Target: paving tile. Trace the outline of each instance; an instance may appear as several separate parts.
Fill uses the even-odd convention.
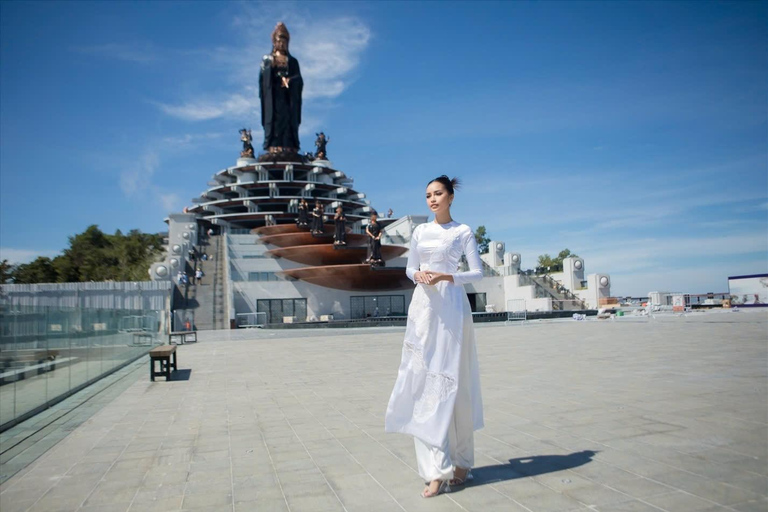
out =
[[[144,376],[98,407],[87,422],[74,423],[70,434],[37,445],[37,459],[0,486],[0,503],[35,505],[70,507],[80,498],[91,511],[132,502],[131,510],[238,510],[279,511],[294,510],[409,511],[500,510],[629,512],[651,510],[709,512],[729,506],[732,512],[767,511],[768,479],[768,406],[754,390],[768,387],[764,340],[768,311],[734,316],[706,315],[695,321],[676,317],[655,323],[587,322],[531,322],[524,326],[476,325],[487,426],[476,434],[476,483],[454,493],[429,500],[418,498],[423,486],[416,472],[412,439],[407,436],[383,433],[383,414],[401,352],[403,328],[333,331],[229,331],[201,333],[201,343],[185,347],[184,361],[201,377],[167,386],[149,383]],[[79,488],[54,505],[52,491],[66,483]],[[18,461],[8,460],[1,470],[22,468]],[[724,338],[731,340],[731,350],[721,350]]]
[[[581,503],[590,506],[603,506],[609,509],[609,505],[625,501],[632,496],[617,490],[611,489],[603,485],[597,484],[593,484],[588,486],[577,487],[573,489],[566,488],[561,491],[564,495],[575,499]]]
[[[186,494],[183,496],[182,509],[185,510],[212,510],[218,508],[228,507],[230,511],[233,506],[232,492],[220,491],[216,493],[212,492],[207,494],[198,494],[190,495]]]
[[[764,496],[755,500],[751,500],[746,502],[741,503],[732,505],[731,507],[739,512],[765,512],[768,508],[768,497]]]
[[[268,499],[249,501],[235,503],[234,512],[252,512],[256,511],[261,512],[290,512],[284,500]]]
[[[291,512],[322,512],[343,511],[344,508],[342,504],[329,488],[324,492],[312,494],[304,494],[297,496],[285,496]]]
[[[32,506],[33,506],[36,500],[23,500],[5,499],[0,496],[0,509],[3,512],[24,512],[28,510]]]
[[[619,503],[612,503],[608,506],[604,507],[599,507],[598,510],[603,510],[613,512],[660,512],[659,508],[638,500],[631,500]]]
[[[708,511],[716,505],[710,501],[698,497],[681,491],[676,491],[671,493],[647,497],[642,500],[668,511],[678,511],[703,512]]]
[[[84,506],[78,509],[77,508],[77,512],[124,512],[128,511],[131,507],[131,502],[124,502],[120,503],[115,503],[103,504],[92,506]],[[171,508],[170,510],[176,510]],[[167,508],[162,510],[168,510]]]
[[[610,480],[610,486],[617,490],[625,493],[636,498],[643,498],[647,496],[651,496],[661,494],[666,494],[677,489],[664,484],[662,481],[655,481],[640,477],[627,480],[616,481]]]

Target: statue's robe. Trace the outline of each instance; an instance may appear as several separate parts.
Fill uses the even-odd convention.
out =
[[[278,68],[274,66],[270,55],[265,56],[262,61],[259,80],[259,93],[261,101],[261,121],[264,132],[264,141],[263,148],[276,147],[299,149],[299,127],[301,119],[303,80],[301,76],[298,60],[288,54],[288,62],[287,77],[290,78],[289,88],[282,87],[281,79],[278,75]]]

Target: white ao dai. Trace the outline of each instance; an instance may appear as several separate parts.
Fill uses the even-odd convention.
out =
[[[452,221],[446,224],[431,222],[417,226],[413,233],[406,273],[413,281],[415,272],[429,270],[452,274],[454,282],[442,281],[434,285],[416,284],[409,310],[401,362],[396,382],[386,412],[385,431],[409,434],[433,446],[444,446],[452,418],[458,389],[469,389],[472,404],[471,411],[472,421],[475,431],[483,426],[482,403],[473,324],[470,306],[463,284],[482,280],[482,266],[473,232],[469,227]],[[470,377],[464,382],[459,382],[459,368],[462,351],[468,351],[470,362]],[[466,256],[470,271],[458,272],[461,255]]]

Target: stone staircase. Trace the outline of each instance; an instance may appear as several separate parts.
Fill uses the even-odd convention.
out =
[[[201,251],[207,253],[210,258],[206,261],[200,259],[196,262],[198,267],[202,268],[204,275],[200,283],[190,286],[190,297],[196,300],[196,307],[194,313],[195,325],[198,330],[216,330],[229,328],[228,323],[225,298],[226,288],[224,266],[226,262],[226,256],[224,252],[224,244],[220,236],[209,237],[200,247]]]
[[[548,275],[531,275],[524,273],[519,274],[521,286],[534,286],[536,292],[536,296],[540,298],[552,298],[552,306],[554,310],[581,310],[588,309],[585,302],[557,281],[553,279]],[[489,265],[483,260],[481,260],[484,277],[490,277],[502,275],[495,269]],[[459,265],[459,271],[467,271],[469,268],[466,258],[462,255]]]
[[[553,299],[552,305],[554,310],[580,310],[587,309],[585,302],[565,287],[553,279],[548,275],[522,275],[521,283],[534,285],[538,291],[542,291],[546,296]]]

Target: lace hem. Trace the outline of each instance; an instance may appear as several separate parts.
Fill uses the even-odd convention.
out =
[[[434,372],[427,369],[422,352],[417,345],[406,341],[404,345],[405,352],[410,354],[409,368],[416,373],[426,373],[424,387],[420,395],[415,401],[413,415],[414,420],[421,423],[425,422],[435,414],[440,403],[446,401],[457,389],[457,383],[455,378],[447,374],[439,372]]]

